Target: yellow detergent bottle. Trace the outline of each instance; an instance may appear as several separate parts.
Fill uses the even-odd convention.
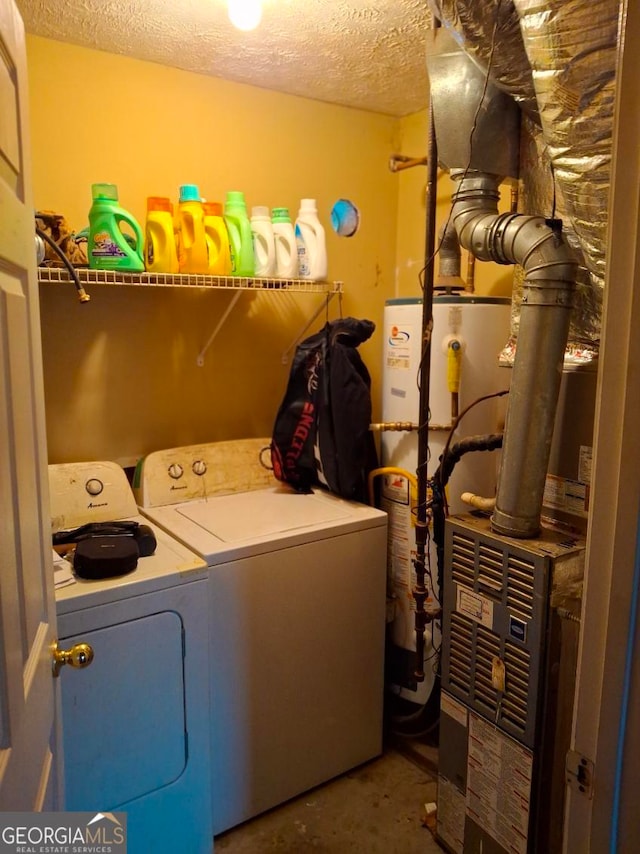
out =
[[[217,202],[204,202],[203,206],[204,210],[204,223],[208,256],[208,271],[211,275],[226,276],[231,275],[231,261],[228,231],[224,220],[222,204]]]
[[[147,272],[160,273],[177,273],[179,268],[173,221],[173,206],[168,198],[160,197],[147,197],[147,212],[145,232],[145,264]]]
[[[177,219],[179,273],[208,273],[209,269],[206,238],[204,224],[204,211],[197,186],[192,184],[180,186],[180,192]]]

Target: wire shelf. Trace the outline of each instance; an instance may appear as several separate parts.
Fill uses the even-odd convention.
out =
[[[297,279],[257,278],[192,274],[135,273],[77,268],[81,284],[87,285],[135,286],[240,290],[279,291],[319,294],[341,294],[343,290],[343,283],[339,281],[329,282],[312,281]],[[38,278],[40,283],[72,283],[66,268],[38,267]]]

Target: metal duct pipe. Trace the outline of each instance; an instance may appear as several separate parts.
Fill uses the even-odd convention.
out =
[[[438,143],[439,163],[449,169],[465,165],[472,169],[508,177],[518,178],[520,112],[513,98],[496,87],[462,50],[449,33],[441,27],[427,33],[427,66],[430,83],[430,94]],[[473,146],[471,142],[471,130],[473,126]]]
[[[440,228],[438,235],[438,274],[435,281],[436,288],[443,288],[460,289],[464,288],[464,283],[461,277],[461,253],[459,240],[454,224],[450,221]]]
[[[544,487],[561,379],[564,353],[568,336],[570,314],[578,266],[560,232],[541,217],[498,213],[499,176],[466,170],[453,170],[450,177],[457,183],[451,217],[462,245],[480,259],[505,264],[514,263],[522,266],[525,273],[519,335],[512,377],[496,503],[491,523],[496,532],[518,538],[535,537],[539,532]]]
[[[450,221],[449,224],[442,226],[439,232],[439,236],[438,245],[439,249],[438,253],[439,257],[440,271],[442,275],[460,277],[461,259],[461,252],[457,232],[453,224]]]

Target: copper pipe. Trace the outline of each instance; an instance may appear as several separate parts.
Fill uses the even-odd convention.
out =
[[[389,165],[390,172],[399,172],[420,165],[427,165],[428,162],[427,157],[417,158],[411,158],[403,155],[395,154],[390,156]]]
[[[425,680],[424,666],[425,632],[427,623],[431,622],[434,616],[425,610],[425,602],[429,594],[426,584],[426,555],[429,533],[427,476],[430,387],[431,353],[433,317],[434,276],[435,270],[437,165],[437,144],[432,103],[429,110],[428,147],[427,201],[425,228],[425,261],[423,281],[422,322],[420,377],[417,481],[417,500],[415,524],[416,553],[413,563],[415,574],[415,583],[412,592],[415,603],[414,622],[416,653],[414,677],[418,683]]]
[[[465,292],[474,293],[475,289],[475,264],[476,260],[472,252],[468,252]]]
[[[369,430],[373,432],[385,432],[389,431],[404,432],[414,431],[418,430],[419,425],[411,422],[379,422],[369,424]]]
[[[519,193],[519,189],[516,183],[511,184],[510,199],[510,213],[518,213]]]
[[[457,422],[459,414],[459,392],[451,392],[451,417],[452,425],[455,425]]]

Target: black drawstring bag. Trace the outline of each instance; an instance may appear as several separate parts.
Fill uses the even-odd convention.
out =
[[[374,322],[349,317],[327,323],[321,331],[305,340],[296,348],[286,392],[276,417],[272,435],[271,456],[275,477],[302,492],[310,492],[313,485],[325,485],[331,491],[345,498],[365,502],[367,497],[367,478],[369,471],[377,466],[375,444],[370,430],[371,410],[370,375],[357,350],[358,345],[369,339],[375,329]]]

